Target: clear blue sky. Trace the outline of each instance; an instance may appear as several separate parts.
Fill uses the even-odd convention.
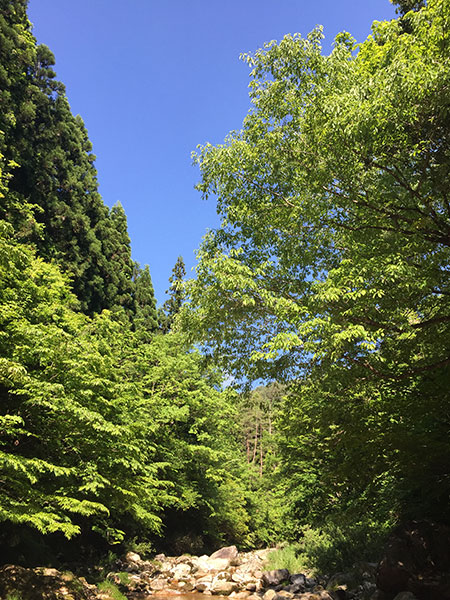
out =
[[[305,36],[316,24],[324,25],[324,51],[329,52],[334,37],[339,31],[347,30],[360,42],[369,34],[372,21],[394,18],[394,9],[387,0],[147,0],[29,0],[29,14],[38,42],[47,44],[55,54],[57,76],[65,85],[73,113],[82,115],[93,143],[101,195],[109,207],[119,199],[126,211],[134,259],[143,264],[149,264],[158,302],[163,303],[168,278],[179,254],[183,256],[189,276],[195,263],[194,253],[207,229],[218,225],[214,201],[204,202],[194,188],[199,176],[191,161],[191,151],[204,142],[220,143],[230,130],[239,128],[248,109],[248,67],[238,59],[241,52],[254,51],[268,41],[296,31]]]

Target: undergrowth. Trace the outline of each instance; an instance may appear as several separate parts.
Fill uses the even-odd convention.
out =
[[[126,600],[126,597],[123,595],[115,584],[109,581],[104,581],[100,583],[99,582],[98,587],[99,591],[106,593],[110,596],[111,600]]]

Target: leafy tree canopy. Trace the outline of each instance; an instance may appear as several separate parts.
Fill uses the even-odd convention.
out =
[[[221,228],[207,235],[199,252],[198,280],[190,285],[190,303],[183,313],[184,326],[203,340],[205,347],[238,376],[287,378],[295,382],[282,409],[279,426],[287,510],[294,525],[347,513],[350,523],[371,515],[384,524],[405,516],[442,518],[448,511],[450,457],[442,442],[449,434],[448,412],[450,319],[449,261],[450,257],[450,208],[447,185],[450,173],[450,129],[449,62],[450,4],[445,0],[430,0],[425,8],[409,14],[407,28],[401,19],[374,23],[372,35],[359,46],[347,32],[338,35],[331,55],[322,54],[320,27],[305,39],[291,34],[243,58],[251,68],[251,97],[253,106],[240,131],[232,132],[221,146],[201,146],[195,156],[202,177],[198,187],[205,197],[216,196],[222,220]]]
[[[189,327],[196,328],[218,353],[242,372],[250,360],[254,374],[276,370],[299,374],[308,364],[330,362],[375,373],[382,378],[407,378],[416,373],[442,368],[450,361],[446,347],[449,318],[447,269],[450,243],[449,207],[445,182],[449,175],[448,101],[448,2],[435,0],[411,18],[413,33],[400,35],[398,21],[375,23],[372,36],[357,49],[349,34],[339,34],[330,57],[321,54],[321,30],[315,30],[305,39],[288,35],[278,44],[271,42],[255,54],[243,57],[252,68],[251,98],[254,105],[240,132],[230,134],[223,146],[204,145],[195,157],[203,175],[199,188],[206,197],[215,193],[223,220],[221,228],[207,236],[201,248],[197,282],[191,288],[191,311],[186,318]]]

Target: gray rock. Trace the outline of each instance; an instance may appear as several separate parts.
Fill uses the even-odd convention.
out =
[[[395,596],[394,600],[417,600],[417,598],[412,592],[406,591],[402,591],[404,592],[401,592]]]
[[[317,586],[318,585],[318,581],[316,579],[305,577],[305,586],[309,588],[313,588]]]
[[[289,571],[286,569],[275,569],[277,570],[267,571],[263,572],[262,577],[262,582],[267,586],[276,586],[280,584],[284,581],[289,580]]]

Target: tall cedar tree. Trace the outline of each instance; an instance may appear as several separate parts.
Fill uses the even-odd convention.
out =
[[[163,333],[166,333],[171,330],[175,317],[180,311],[185,295],[183,284],[183,280],[186,274],[185,265],[182,256],[179,256],[172,271],[172,275],[169,279],[170,285],[169,290],[165,291],[169,294],[169,297],[163,305],[162,326]]]

